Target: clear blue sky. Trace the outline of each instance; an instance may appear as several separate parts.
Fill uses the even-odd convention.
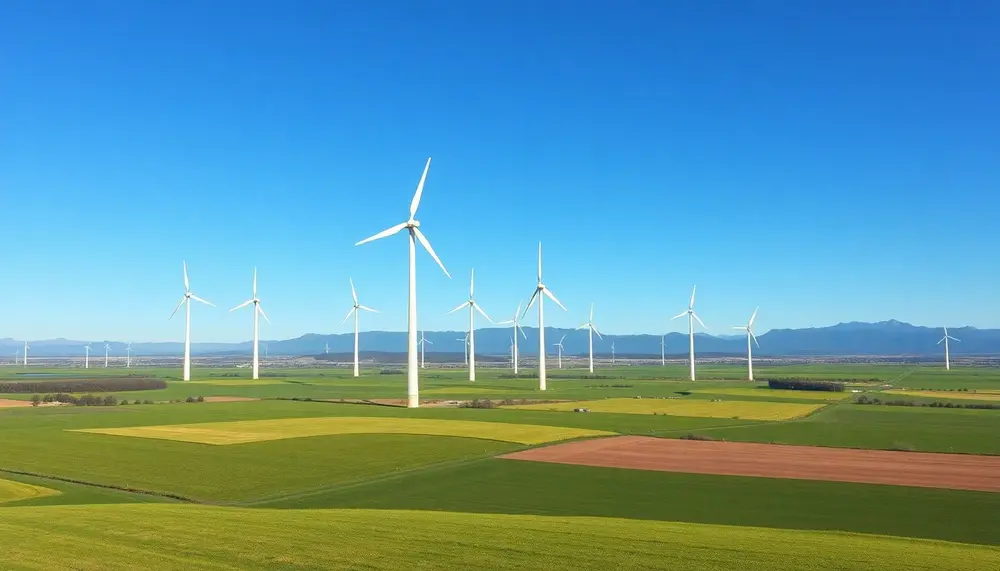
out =
[[[547,310],[547,326],[578,326],[595,301],[599,328],[610,334],[683,330],[671,317],[685,308],[692,284],[698,283],[697,311],[715,332],[744,321],[759,303],[759,330],[895,318],[925,325],[1000,327],[996,228],[1000,189],[1000,4],[991,1],[931,2],[912,0],[693,2],[553,0],[365,2],[212,0],[15,0],[4,2],[0,31],[0,192],[3,199],[0,337],[159,340],[183,339],[183,319],[165,320],[183,292],[181,261],[188,260],[194,291],[221,308],[194,307],[195,341],[236,341],[251,337],[251,313],[226,311],[249,297],[253,266],[260,268],[260,296],[273,325],[261,327],[265,339],[350,330],[340,322],[350,305],[348,277],[353,275],[363,302],[383,312],[363,315],[362,329],[405,329],[407,248],[403,235],[355,248],[353,243],[404,219],[425,159],[434,156],[419,214],[425,232],[454,277],[448,281],[425,253],[418,254],[419,324],[428,329],[464,329],[465,315],[444,315],[467,296],[469,269],[476,267],[478,299],[495,320],[507,319],[535,285],[535,245],[545,243],[545,281],[571,311]]]

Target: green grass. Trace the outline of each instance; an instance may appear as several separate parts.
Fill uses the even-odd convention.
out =
[[[35,499],[60,494],[58,490],[18,481],[4,479],[0,479],[0,504],[10,502]]]
[[[497,459],[490,459],[418,471],[392,478],[264,503],[265,508],[378,508],[548,515],[575,515],[798,529],[848,531],[1000,545],[1000,494],[980,492],[799,480],[690,474],[554,464]]]
[[[618,399],[508,406],[507,408],[523,410],[572,411],[576,408],[586,408],[595,413],[660,414],[680,416],[761,420],[786,420],[807,415],[826,405],[820,404],[809,404],[778,402],[729,400],[716,402],[706,399]]]
[[[131,493],[126,491],[46,478],[35,476],[5,472],[0,471],[0,477],[6,480],[24,483],[57,491],[59,494],[39,496],[18,500],[13,500],[0,504],[0,510],[15,506],[86,504],[157,503],[174,501],[167,498],[150,495]]]
[[[845,392],[813,391],[770,389],[765,385],[750,387],[725,387],[702,389],[696,389],[690,392],[699,395],[715,395],[735,397],[752,397],[756,399],[761,399],[777,401],[815,401],[838,402],[850,398],[853,393]]]
[[[284,511],[162,505],[31,508],[10,509],[0,521],[0,566],[11,571],[45,571],[67,569],[112,571],[154,567],[165,571],[347,569],[389,570],[406,569],[543,569],[550,570],[658,568],[709,571],[728,569],[790,570],[794,569],[887,570],[935,569],[941,571],[996,568],[1000,563],[1000,550],[991,547],[889,537],[609,519],[389,511]]]

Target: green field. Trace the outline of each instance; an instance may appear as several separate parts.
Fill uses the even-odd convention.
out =
[[[255,382],[246,370],[197,369],[195,382],[176,381],[178,370],[131,371],[168,379],[168,388],[114,395],[162,404],[0,408],[0,569],[126,569],[145,564],[164,569],[284,569],[350,567],[381,569],[478,567],[484,556],[492,568],[615,568],[617,562],[695,569],[832,567],[843,569],[990,568],[1000,543],[1000,494],[951,490],[601,468],[497,459],[498,455],[554,441],[613,433],[847,447],[1000,454],[1000,411],[852,404],[854,394],[772,390],[742,380],[742,366],[700,366],[700,382],[685,381],[685,366],[603,368],[594,377],[572,369],[550,370],[549,390],[541,394],[531,371],[512,379],[508,370],[481,368],[472,387],[464,369],[428,369],[421,374],[421,394],[430,400],[543,399],[563,402],[483,408],[424,407],[419,409],[319,401],[346,399],[399,399],[405,395],[405,376],[364,369],[360,379],[343,369],[271,371]],[[885,383],[897,390],[946,390],[942,398],[987,400],[1000,392],[1000,369],[943,369],[897,365],[798,365],[757,368],[758,378],[853,379],[869,396],[927,398],[880,391]],[[238,396],[265,400],[238,402],[172,403],[189,397]],[[530,549],[505,549],[523,536],[533,538]],[[12,369],[0,369],[0,380],[18,378]],[[30,400],[31,394],[3,394],[0,398]],[[586,406],[593,413],[552,412]],[[400,547],[405,538],[411,539],[412,556]]]

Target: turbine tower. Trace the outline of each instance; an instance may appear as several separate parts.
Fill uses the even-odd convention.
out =
[[[518,373],[518,363],[519,359],[518,342],[518,330],[526,341],[527,337],[519,323],[518,319],[521,312],[521,303],[520,301],[512,320],[506,320],[499,323],[496,325],[513,325],[514,331],[511,339],[512,345],[512,349],[513,371],[516,376]]]
[[[183,371],[183,380],[190,381],[190,372],[191,322],[191,304],[192,300],[200,302],[210,306],[215,305],[193,294],[190,288],[189,280],[185,261],[183,265],[185,292],[184,296],[175,308],[168,319],[169,321],[182,305],[186,305],[186,317],[185,340]]]
[[[446,276],[450,276],[428,241],[419,228],[420,223],[414,218],[418,208],[431,159],[429,157],[410,206],[410,214],[408,220],[356,243],[355,246],[396,234],[404,229],[408,229],[409,239],[408,329],[407,389],[408,403],[409,408],[419,408],[419,388],[417,358],[417,322],[416,299],[416,248],[415,243],[417,239],[438,264]]]
[[[105,359],[104,368],[108,368],[108,360],[110,348],[110,345],[107,343],[105,343]]]
[[[589,334],[589,371],[592,375],[594,371],[593,337],[595,332],[599,338],[603,339],[596,327],[594,323],[594,304],[592,304],[589,321],[576,329],[587,329]]]
[[[944,341],[946,370],[950,370],[950,362],[949,345],[948,341],[952,340],[960,342],[960,340],[949,335],[946,327],[944,327],[944,336],[939,340],[937,344],[942,344],[940,343]]]
[[[252,373],[252,379],[259,379],[259,352],[258,348],[259,342],[259,316],[263,316],[266,322],[270,322],[261,306],[260,301],[257,296],[257,270],[255,266],[254,270],[252,292],[252,298],[231,309],[230,312],[237,310],[249,305],[253,304],[253,350]]]
[[[324,353],[328,355],[329,353],[329,347],[328,343],[325,344]]]
[[[612,352],[612,364],[613,366],[616,362],[615,343],[616,342],[612,341],[612,348],[611,346]]]
[[[423,330],[420,333],[420,338],[419,342],[420,346],[420,368],[425,368],[425,345],[429,343],[430,344],[434,343],[425,338]]]
[[[468,340],[469,336],[467,332],[463,339],[462,337],[456,340],[463,342],[464,356],[464,364],[468,366]]]
[[[492,324],[493,321],[481,308],[474,298],[474,268],[471,273],[470,284],[470,292],[469,299],[447,313],[449,314],[453,313],[467,306],[469,307],[469,353],[468,351],[469,380],[475,382],[475,376],[475,312],[477,311],[481,314]]]
[[[665,336],[661,334],[661,344],[660,342],[661,350],[661,366],[665,366]]]
[[[567,310],[543,283],[542,278],[542,245],[539,241],[538,252],[538,268],[537,285],[521,317],[523,317],[532,306],[537,297],[538,303],[539,354],[539,390],[546,391],[546,373],[545,354],[544,331],[544,308],[543,297],[547,296],[566,312]]]
[[[563,336],[558,343],[554,344],[557,348],[558,360],[558,368],[561,369],[562,367],[561,363],[561,359],[564,347],[563,346],[563,342],[566,336],[567,335],[563,335]]]
[[[127,342],[126,352],[127,356],[126,367],[130,369],[131,361],[131,357],[132,351],[131,346],[131,342]]]
[[[27,341],[24,342],[22,357],[23,357],[23,366],[26,367],[27,365],[28,350],[30,347]]]
[[[752,349],[751,340],[760,348],[759,344],[752,330],[752,326],[759,309],[759,305],[753,313],[747,325],[745,326],[734,326],[733,329],[744,330],[747,334],[748,356],[748,378],[750,382],[754,381],[752,357]]]
[[[689,324],[689,348],[690,370],[690,380],[695,381],[695,364],[694,341],[694,321],[696,320],[701,324],[703,328],[708,329],[694,311],[693,309],[695,298],[696,285],[692,290],[692,295],[689,304],[689,308],[671,319],[677,319],[686,315],[688,316]]]
[[[85,369],[89,369],[89,355],[91,351],[91,346],[89,342],[88,344],[84,346],[85,350]]]
[[[349,278],[350,282],[353,301],[353,306],[345,318],[342,323],[346,322],[353,314],[354,318],[354,377],[359,377],[359,314],[361,310],[378,313],[378,311],[368,307],[359,304],[352,278]],[[327,344],[327,354],[329,349]]]
[[[514,343],[515,337],[509,337],[510,343],[508,349],[511,361],[511,367],[515,367],[515,361],[514,357],[515,353]]]

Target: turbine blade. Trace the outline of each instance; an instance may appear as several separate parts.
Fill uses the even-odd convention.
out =
[[[692,316],[693,316],[695,320],[697,320],[706,331],[709,329],[707,327],[697,315],[696,313],[692,312]]]
[[[539,241],[538,252],[538,282],[541,283],[542,279],[542,245]]]
[[[588,324],[585,324],[578,327],[577,330],[588,329],[590,326],[589,322]]]
[[[949,336],[949,339],[960,342],[962,341],[960,339]]]
[[[447,313],[448,314],[454,313],[455,312],[461,309],[470,304],[470,301],[466,301],[464,302]]]
[[[757,340],[757,339],[753,333],[752,330],[748,330],[748,332],[756,345],[757,345],[759,349],[760,346],[759,343]]]
[[[568,311],[562,303],[554,296],[548,288],[547,288],[542,291],[546,295],[560,307],[565,311]]]
[[[529,300],[529,301],[522,313],[521,318],[525,316],[527,312],[532,306],[538,294],[538,289],[536,288]]]
[[[397,233],[406,227],[407,223],[404,222],[396,225],[367,238],[356,243],[355,246],[361,245],[365,243],[380,239]]]
[[[748,327],[746,326],[732,326],[732,329],[744,330],[748,330]]]
[[[450,275],[424,235],[419,229],[414,227],[412,230],[420,242],[427,251],[438,264],[447,277],[451,277]]]
[[[492,319],[481,309],[479,305],[475,303],[471,303],[472,306],[491,323],[494,323]]]
[[[244,307],[250,304],[255,300],[251,299],[229,310],[231,312]]]
[[[515,321],[511,320],[506,320],[501,322],[495,323],[497,325],[510,325],[515,323]]]
[[[182,261],[183,266],[184,282],[186,291],[190,289],[189,282],[188,274],[186,268],[186,261]]]
[[[423,339],[423,343],[424,342],[428,344],[435,344],[431,341],[426,339]]]
[[[216,306],[212,303],[197,296],[193,294],[191,294],[191,298],[197,301],[207,305],[215,307]]]
[[[353,300],[355,305],[358,305],[358,301],[354,284],[353,283],[353,277],[349,278],[351,287],[352,295]]]
[[[945,339],[946,338],[941,338],[936,344],[936,345],[940,345]]]
[[[182,297],[181,301],[175,307],[173,311],[168,318],[168,320],[170,320],[187,299],[186,296]]]
[[[470,286],[470,298],[471,300],[474,296],[474,267],[471,271]]]
[[[361,305],[356,306],[360,309],[371,312],[378,313],[379,311],[369,307]]]
[[[418,184],[410,206],[410,220],[413,220],[418,208],[422,194],[426,178],[431,162],[430,156],[427,160],[426,164]]]
[[[516,327],[521,333],[524,339],[527,340],[527,336],[523,329],[524,328],[519,325],[516,326]]]
[[[686,315],[689,312],[685,311],[671,318],[671,320],[677,319]]]
[[[342,322],[342,324],[344,323],[352,316],[356,309],[355,307],[352,307]]]
[[[270,322],[265,313],[260,303],[259,302],[256,306],[262,317],[264,317],[265,321],[269,324],[270,324]]]
[[[560,346],[563,342],[566,336],[565,333],[560,340],[559,342]]]
[[[257,269],[258,268],[254,267],[253,282],[253,297],[256,298],[257,286]]]
[[[595,334],[597,334],[600,339],[603,339],[602,335],[600,333],[596,327],[593,327],[593,330]]]
[[[693,309],[694,304],[695,300],[696,285],[695,285],[692,290],[692,294],[689,305],[689,309]]]
[[[758,306],[753,313],[751,317],[749,322],[748,327],[752,327],[754,321],[757,314],[759,310],[759,306]]]

